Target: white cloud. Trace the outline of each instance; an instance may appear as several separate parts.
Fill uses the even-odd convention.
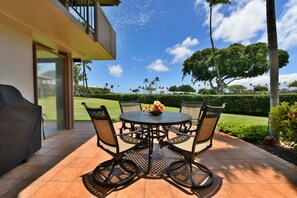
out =
[[[282,49],[289,49],[295,47],[297,47],[297,0],[289,0],[284,6],[284,10],[282,14],[280,19],[277,21],[277,25],[278,37],[279,47]]]
[[[257,39],[257,42],[267,42],[266,19],[266,0],[242,0],[240,1],[232,1],[230,5],[225,6],[217,5],[213,7],[213,35],[215,40],[221,39],[227,42],[239,42],[243,44],[248,44],[253,42],[253,39]],[[286,50],[292,48],[297,47],[297,0],[287,0],[283,8],[283,11],[281,15],[277,20],[278,42],[280,48]],[[201,12],[201,8],[205,13],[205,19],[204,24],[209,26],[209,7],[205,0],[195,0],[195,8]]]
[[[250,88],[250,84],[257,85],[262,85],[269,84],[270,82],[270,78],[269,74],[267,74],[253,78],[247,78],[239,80],[234,81],[229,85],[239,84],[244,86],[248,88]],[[279,75],[279,78],[280,88],[284,88],[286,83],[286,86],[297,79],[297,73],[293,73],[291,74],[287,74]]]
[[[279,48],[282,49],[287,50],[291,48],[297,47],[297,0],[289,0],[284,6],[284,10],[279,19],[277,19],[277,24],[278,40]],[[258,42],[266,42],[267,44],[267,32],[266,29],[259,39]]]
[[[251,39],[256,37],[266,29],[266,7],[265,0],[242,0],[240,1],[231,1],[231,4],[225,5],[220,4],[213,7],[213,36],[215,40],[221,39],[227,42],[232,42],[251,43]],[[195,5],[196,9],[199,8],[200,13],[202,5],[202,10],[206,13],[205,18],[204,25],[209,26],[209,6],[207,2],[202,0],[195,0]]]
[[[157,59],[157,60],[153,62],[145,68],[151,70],[158,72],[164,72],[169,71],[169,68],[165,65],[161,59]]]
[[[222,39],[229,42],[249,42],[249,40],[257,36],[258,33],[263,31],[266,27],[266,5],[264,0],[252,0],[243,6],[236,9],[230,13],[230,16],[223,18],[221,22],[218,26],[214,31],[214,38],[218,40],[218,39]]]
[[[204,0],[195,0],[195,6],[199,6],[199,5],[204,3],[206,1]]]
[[[123,73],[123,69],[122,69],[121,65],[112,65],[108,67],[109,72],[112,76],[117,77],[121,77],[122,73]]]
[[[191,48],[199,44],[199,41],[195,38],[188,37],[181,43],[177,44],[174,46],[166,49],[166,52],[169,54],[174,56],[172,63],[182,62],[187,58],[191,56],[194,52]]]

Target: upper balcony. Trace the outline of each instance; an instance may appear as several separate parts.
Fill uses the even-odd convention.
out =
[[[34,0],[20,1],[16,0],[12,0],[8,1],[2,1],[0,4],[0,22],[32,37],[34,41],[56,50],[71,53],[73,58],[76,58],[92,60],[111,60],[116,58],[116,34],[110,23],[101,8],[101,5],[108,6],[118,5],[121,1],[117,0]]]

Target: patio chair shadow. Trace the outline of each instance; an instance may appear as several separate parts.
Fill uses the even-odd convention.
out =
[[[147,170],[147,157],[148,149],[134,149],[126,153],[126,157],[139,165],[139,173],[137,177],[130,183],[120,188],[106,188],[98,185],[94,182],[93,177],[93,171],[85,174],[81,176],[85,187],[89,192],[95,196],[100,197],[105,197],[112,193],[112,192],[119,191],[130,186],[132,184],[142,178],[147,179],[162,179],[175,187],[187,195],[194,195],[198,197],[211,197],[215,195],[220,189],[223,181],[222,178],[215,174],[214,175],[214,181],[212,185],[207,188],[201,189],[195,189],[185,188],[173,182],[167,174],[166,169],[167,166],[174,161],[182,158],[182,156],[174,151],[171,150],[166,146],[161,149],[157,144],[154,144],[153,161],[151,172],[151,174],[146,174]],[[180,176],[184,177],[184,172],[180,172]],[[184,179],[187,180],[187,178]]]
[[[86,189],[93,195],[97,197],[102,198],[106,197],[113,192],[121,190],[125,188],[126,188],[132,184],[136,182],[140,179],[141,179],[140,177],[136,177],[132,182],[123,186],[110,188],[97,185],[93,179],[93,171],[88,173],[87,173],[81,176],[82,178],[83,183]]]
[[[195,195],[198,197],[212,197],[217,193],[218,193],[221,188],[223,181],[223,179],[217,175],[214,175],[214,181],[212,185],[210,187],[202,189],[190,189],[180,186],[174,182],[168,177],[164,175],[162,178],[163,179],[170,184],[174,186],[181,191],[187,195]],[[93,174],[94,173],[90,172],[81,176],[82,178],[83,183],[86,189],[93,195],[101,198],[106,197],[112,193],[116,191],[119,191],[123,189],[128,187],[143,177],[138,177],[134,179],[131,183],[127,184],[127,185],[116,188],[109,188],[100,186],[95,183],[93,179]]]

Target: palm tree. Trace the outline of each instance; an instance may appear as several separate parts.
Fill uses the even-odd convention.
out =
[[[159,77],[157,77],[154,79],[156,86],[156,92],[157,90],[157,82],[161,81],[160,80]]]
[[[268,44],[269,54],[270,76],[270,104],[271,108],[276,106],[279,105],[279,66],[278,53],[277,32],[276,26],[275,9],[275,1],[273,0],[266,0],[266,6],[267,28]],[[276,142],[276,144],[280,144],[279,133],[272,130],[272,126],[270,125],[269,129],[270,135],[271,135],[275,138]]]
[[[219,92],[221,94],[223,94],[223,86],[221,77],[218,65],[216,61],[215,52],[215,48],[212,36],[212,13],[213,7],[214,5],[223,4],[229,4],[231,3],[230,0],[206,0],[209,4],[210,9],[210,13],[209,17],[210,19],[209,23],[210,31],[210,37],[212,48],[212,54],[214,66],[215,66],[218,78],[218,82]]]
[[[82,60],[81,63],[77,64],[75,64],[82,68],[82,74],[81,72],[80,77],[82,78],[83,84],[84,89],[85,87],[85,92],[87,96],[88,97],[89,97],[88,82],[87,74],[86,70],[91,71],[92,69],[90,65],[88,65],[92,63],[92,61],[88,60]]]
[[[149,88],[151,89],[151,95],[153,91],[152,85],[155,85],[155,81],[153,81],[149,84]]]
[[[74,85],[74,89],[77,93],[78,89],[79,81],[81,81],[81,79],[80,75],[81,69],[79,65],[77,64],[75,64],[73,68],[73,77]]]
[[[111,93],[114,87],[114,85],[110,85],[111,91]]]
[[[146,77],[144,80],[145,86],[146,84],[145,88],[147,89],[147,83],[149,83],[149,81]]]

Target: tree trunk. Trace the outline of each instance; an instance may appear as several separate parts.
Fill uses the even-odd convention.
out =
[[[88,81],[86,73],[85,75],[86,89],[87,98],[91,97],[90,96],[89,90],[88,87]]]
[[[278,54],[277,33],[276,25],[275,10],[275,1],[273,0],[266,0],[266,8],[267,22],[268,44],[269,53],[270,75],[270,107],[274,107],[278,105],[279,105],[279,65]],[[270,125],[269,129],[270,135],[273,135],[276,141],[276,144],[280,144],[280,140],[278,132],[272,130],[272,126]]]
[[[222,81],[219,70],[218,65],[216,61],[215,52],[214,44],[212,36],[212,5],[210,5],[210,37],[212,48],[212,52],[214,65],[216,69],[217,74],[219,83],[218,84],[219,89],[217,90],[219,90],[219,94],[223,94],[224,92],[223,93]]]

